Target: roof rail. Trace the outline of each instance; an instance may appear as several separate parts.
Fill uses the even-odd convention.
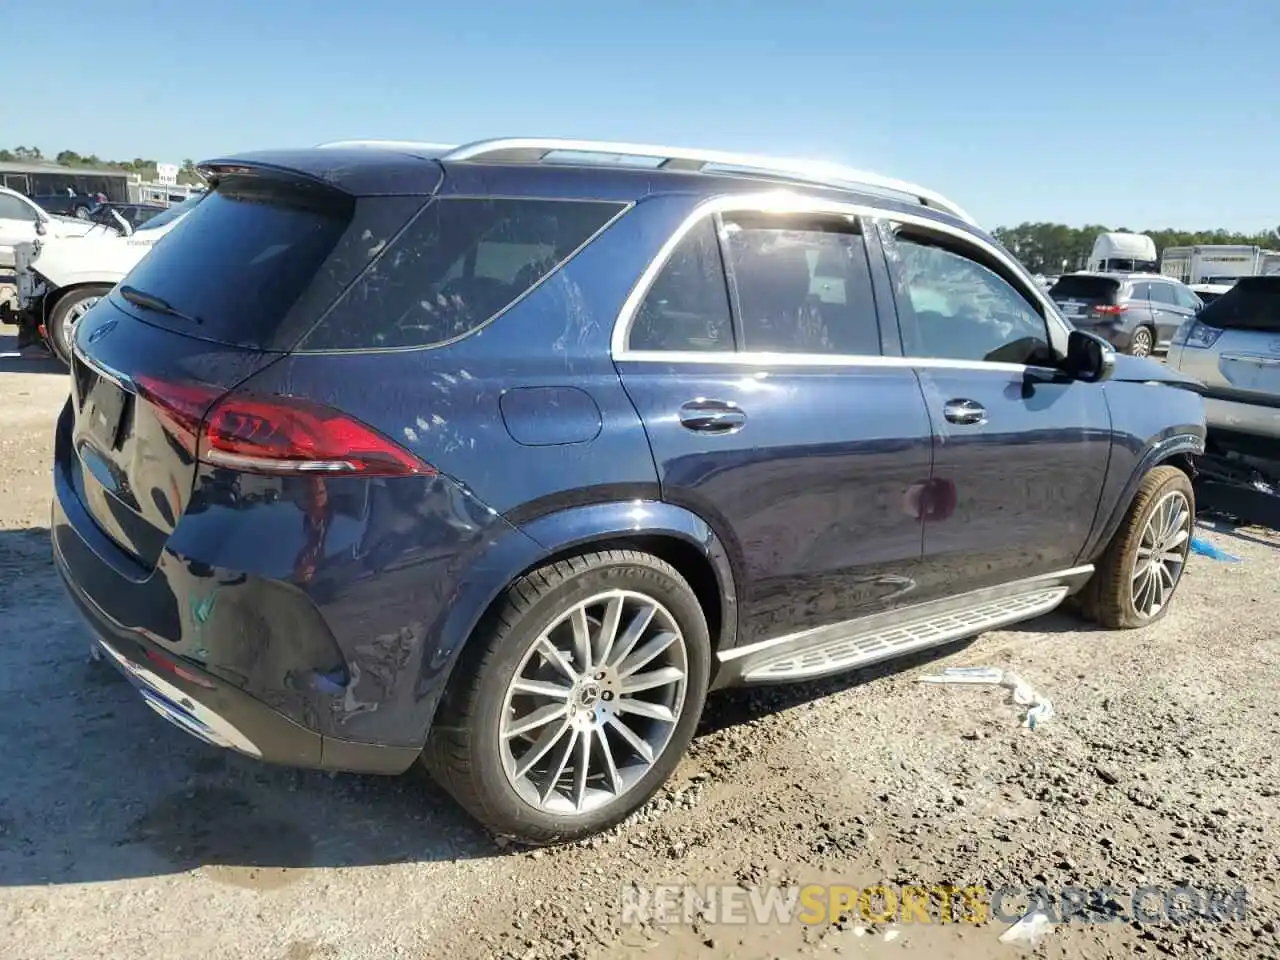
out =
[[[317,148],[369,148],[408,151],[430,158],[439,157],[456,149],[458,145],[420,141],[361,139],[332,141],[319,144]]]
[[[962,208],[939,193],[915,184],[828,162],[632,143],[548,138],[505,138],[479,141],[453,148],[438,158],[446,161],[515,162],[552,162],[552,154],[569,155],[574,163],[604,163],[606,158],[634,158],[654,160],[657,169],[693,172],[758,174],[799,182],[843,188],[864,188],[902,195],[919,204],[941,210],[971,224],[977,224]]]

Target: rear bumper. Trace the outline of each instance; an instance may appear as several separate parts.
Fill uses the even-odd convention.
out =
[[[1205,398],[1206,422],[1210,429],[1219,432],[1280,440],[1280,406],[1269,406],[1213,397],[1211,391]]]
[[[291,719],[239,687],[174,651],[172,643],[140,626],[128,626],[109,613],[81,584],[109,585],[108,594],[130,606],[151,607],[141,583],[112,575],[111,567],[94,550],[102,547],[97,538],[82,536],[78,524],[90,524],[64,480],[56,477],[51,521],[52,549],[56,568],[69,595],[110,660],[134,684],[150,707],[198,739],[269,762],[299,767],[367,773],[398,774],[410,767],[420,752],[418,748],[355,742],[323,735]]]

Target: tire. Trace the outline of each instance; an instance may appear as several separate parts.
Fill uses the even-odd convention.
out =
[[[1079,606],[1086,617],[1109,629],[1128,629],[1151,625],[1165,616],[1184,574],[1194,528],[1195,500],[1191,481],[1184,472],[1173,466],[1157,466],[1144,477],[1124,520],[1105,550],[1095,572],[1079,597]],[[1170,504],[1177,504],[1186,513],[1179,521],[1177,530],[1155,536],[1155,542],[1175,543],[1164,552],[1165,557],[1176,553],[1180,561],[1163,564],[1172,578],[1171,584],[1161,577],[1159,602],[1151,609],[1158,596],[1148,591],[1156,586],[1148,577],[1140,575],[1138,562],[1150,553],[1148,530],[1158,531],[1172,515],[1161,511],[1170,510]]]
[[[94,284],[73,289],[58,299],[50,312],[46,328],[46,335],[50,347],[57,357],[69,366],[71,361],[71,337],[74,331],[74,325],[85,312],[110,291],[110,285]]]
[[[90,210],[88,206],[78,205],[73,208],[73,216],[77,219],[85,220],[89,219]]]
[[[694,591],[671,565],[650,555],[626,549],[584,554],[537,569],[512,584],[468,644],[445,693],[422,757],[433,777],[468,812],[498,836],[533,846],[570,841],[613,827],[645,803],[668,778],[689,746],[704,704],[711,665],[711,646],[705,618]],[[527,695],[515,689],[513,683],[567,686],[582,647],[573,643],[562,665],[546,655],[542,638],[564,651],[574,636],[575,611],[582,608],[591,644],[583,655],[600,662],[574,683],[568,696]],[[678,674],[683,663],[684,681],[625,693],[619,674],[631,669],[630,682]],[[610,621],[608,604],[617,599],[617,644],[605,655],[603,623]],[[628,630],[646,603],[653,605],[652,619],[629,648]],[[633,667],[633,662],[661,644],[673,625],[679,635],[652,659]],[[558,708],[564,701],[566,714],[514,735],[513,731]],[[634,713],[636,700],[648,700],[646,711],[667,709],[674,722]],[[587,745],[586,777],[578,777],[580,750],[584,739]],[[630,743],[642,742],[653,756],[650,762]],[[617,724],[624,724],[636,740],[626,741]],[[523,776],[520,765],[532,759],[532,771]]]
[[[1155,345],[1154,333],[1151,327],[1143,325],[1136,328],[1131,336],[1128,353],[1135,356],[1149,357],[1154,353]]]

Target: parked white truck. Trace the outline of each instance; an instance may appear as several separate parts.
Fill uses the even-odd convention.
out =
[[[126,233],[117,236],[89,235],[78,237],[45,236],[32,243],[20,243],[13,249],[18,301],[18,322],[21,329],[42,336],[56,355],[69,365],[74,325],[91,307],[125,277],[156,243],[171,231],[205,194],[194,194],[189,199],[162,212],[135,229],[125,227]]]
[[[1249,245],[1198,245],[1166,248],[1161,256],[1160,273],[1189,284],[1230,284],[1245,276],[1280,275],[1280,252]]]
[[[1096,239],[1088,263],[1087,272],[1114,272],[1131,273],[1154,272],[1157,264],[1157,253],[1154,241],[1147,235],[1119,232],[1101,233]]]

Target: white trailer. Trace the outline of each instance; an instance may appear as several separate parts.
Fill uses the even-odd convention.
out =
[[[1147,235],[1117,232],[1101,233],[1096,239],[1088,263],[1088,272],[1154,272],[1157,262],[1157,253],[1154,241]]]
[[[1280,252],[1249,245],[1198,245],[1166,248],[1161,256],[1160,273],[1190,284],[1230,284],[1244,276],[1273,275],[1280,276]]]

